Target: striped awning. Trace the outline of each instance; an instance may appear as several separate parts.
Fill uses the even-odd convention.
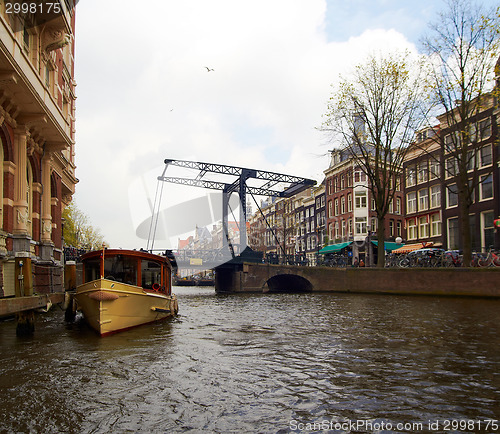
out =
[[[397,249],[392,251],[392,253],[406,253],[417,250],[419,249],[432,247],[433,243],[432,242],[428,242],[426,243],[422,243],[408,244],[401,247]]]

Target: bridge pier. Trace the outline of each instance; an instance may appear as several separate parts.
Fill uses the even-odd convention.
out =
[[[215,291],[219,293],[245,292],[241,288],[241,272],[243,268],[243,264],[232,264],[228,265],[224,264],[215,268]]]

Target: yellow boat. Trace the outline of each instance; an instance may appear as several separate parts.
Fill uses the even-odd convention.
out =
[[[171,293],[172,283],[172,265],[167,257],[149,253],[144,251],[113,249],[105,249],[87,253],[82,256],[83,270],[83,283],[77,287],[74,297],[76,304],[76,309],[82,311],[85,319],[91,327],[103,336],[141,325],[154,322],[177,315],[178,309],[177,296]]]

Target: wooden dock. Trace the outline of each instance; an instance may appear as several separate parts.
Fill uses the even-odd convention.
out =
[[[5,316],[13,315],[18,313],[35,309],[47,307],[46,305],[62,303],[65,299],[65,292],[54,293],[19,297],[9,297],[0,299],[0,317]]]

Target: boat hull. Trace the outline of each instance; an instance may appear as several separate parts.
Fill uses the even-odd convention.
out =
[[[175,295],[167,295],[160,292],[145,290],[143,288],[102,278],[80,285],[77,289],[74,297],[78,308],[83,314],[86,321],[99,335],[103,336],[146,324],[155,322],[176,315],[178,310],[177,299]]]

